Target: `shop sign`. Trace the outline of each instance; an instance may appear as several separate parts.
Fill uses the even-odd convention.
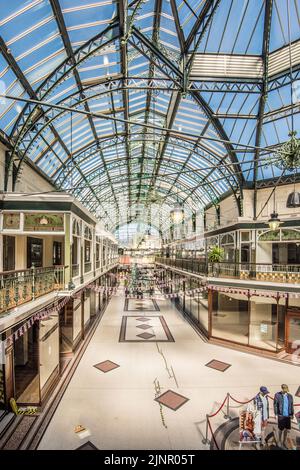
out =
[[[280,241],[280,231],[266,231],[268,232],[259,233],[259,240],[260,242],[269,241]]]
[[[52,214],[34,213],[36,214],[25,214],[24,221],[24,231],[30,231],[59,232],[64,230],[64,215]]]
[[[300,231],[294,230],[281,230],[281,239],[284,240],[294,241],[295,240],[300,240]]]

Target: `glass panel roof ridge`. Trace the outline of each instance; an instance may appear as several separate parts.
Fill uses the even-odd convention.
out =
[[[3,5],[0,14],[0,94],[8,96],[0,98],[0,129],[9,136],[15,153],[10,163],[18,157],[17,172],[18,177],[24,159],[28,158],[58,186],[72,192],[71,180],[87,188],[82,197],[89,204],[90,197],[99,205],[107,195],[97,188],[97,179],[104,176],[116,211],[121,203],[115,195],[118,177],[129,208],[136,200],[148,205],[153,186],[158,192],[165,189],[171,201],[173,192],[181,186],[183,202],[195,197],[199,207],[217,199],[230,190],[237,200],[242,196],[243,184],[280,177],[281,170],[265,163],[272,150],[288,139],[288,131],[299,128],[300,75],[300,0],[212,0],[133,0],[124,11],[125,2],[108,0],[29,0],[25,3],[20,0],[11,0]],[[251,71],[251,58],[259,58],[259,72]],[[266,105],[261,107],[261,93],[266,93]],[[216,55],[215,63],[205,60]],[[216,71],[222,62],[222,69],[218,77]],[[203,58],[199,67],[196,56]],[[237,62],[230,62],[232,56]]]

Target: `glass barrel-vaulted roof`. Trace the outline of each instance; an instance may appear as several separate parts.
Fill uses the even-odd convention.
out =
[[[191,213],[211,202],[216,203],[225,192],[233,192],[237,202],[242,199],[244,187],[262,184],[281,176],[282,170],[273,164],[267,164],[278,146],[287,140],[289,131],[299,129],[300,71],[300,0],[101,0],[91,2],[87,0],[0,0],[0,94],[7,96],[0,98],[0,128],[10,147],[10,170],[13,174],[15,183],[20,177],[24,160],[29,159],[60,188],[71,192],[112,229],[136,221],[151,223],[159,229],[169,222],[169,210],[177,200],[183,203],[187,213]]]

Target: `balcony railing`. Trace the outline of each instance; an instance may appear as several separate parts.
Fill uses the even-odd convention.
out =
[[[55,267],[36,268],[32,268],[24,270],[12,271],[4,272],[0,273],[0,313],[4,312],[10,309],[37,298],[53,291],[64,289],[65,266],[53,266]]]
[[[183,259],[161,258],[156,258],[155,261],[162,264],[193,273],[213,277],[218,277],[233,278],[247,280],[256,280],[270,282],[293,283],[300,283],[300,264],[282,264],[260,263],[230,263],[226,262],[216,263],[205,263],[196,259],[182,258]]]
[[[195,259],[183,258],[155,258],[155,262],[167,265],[167,266],[171,266],[176,268],[194,273],[206,275],[207,273],[207,267],[206,263],[203,263]]]

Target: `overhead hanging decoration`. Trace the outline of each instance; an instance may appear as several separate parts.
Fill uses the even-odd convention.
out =
[[[300,139],[296,138],[297,132],[292,130],[289,134],[290,139],[286,142],[277,150],[275,155],[278,159],[274,164],[279,168],[283,170],[291,171],[295,171],[295,170],[300,168]]]

